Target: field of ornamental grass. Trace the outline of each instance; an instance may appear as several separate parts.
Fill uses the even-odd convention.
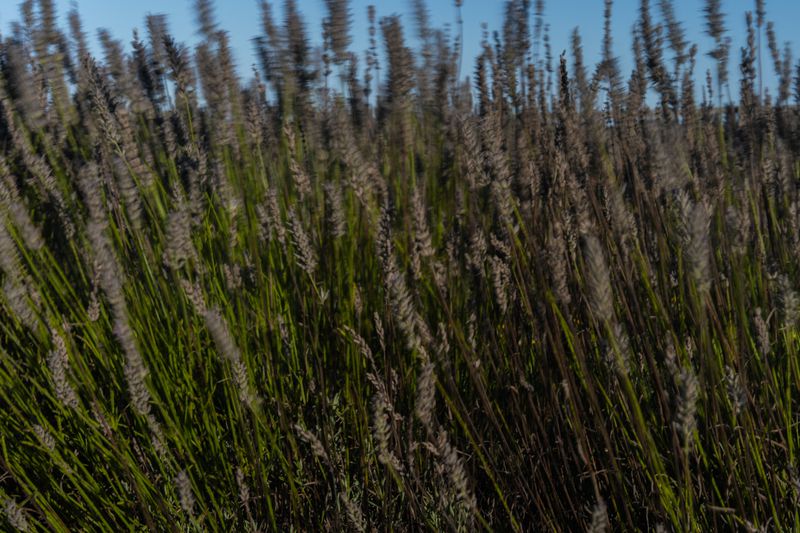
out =
[[[199,44],[191,47],[172,38],[165,15],[148,15],[140,31],[119,39],[99,29],[99,49],[91,47],[76,10],[62,29],[52,0],[25,0],[0,47],[0,529],[27,531],[797,531],[800,525],[800,68],[778,38],[762,0],[726,18],[720,0],[703,3],[704,35],[687,36],[670,0],[642,0],[630,52],[613,48],[611,0],[606,0],[601,62],[586,64],[577,28],[567,53],[552,50],[542,0],[508,0],[503,27],[486,29],[479,57],[462,57],[462,0],[455,0],[449,27],[433,27],[424,0],[412,0],[409,21],[369,7],[368,50],[352,51],[352,8],[348,0],[326,0],[322,37],[310,36],[298,1],[260,2],[263,34],[254,39],[260,61],[245,81],[210,0],[195,0]],[[731,43],[726,23],[746,24],[747,42]],[[622,72],[618,53],[632,58],[633,72]],[[700,72],[696,61],[710,56],[711,71]]]

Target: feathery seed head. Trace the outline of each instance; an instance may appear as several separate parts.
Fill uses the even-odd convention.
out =
[[[587,235],[584,241],[585,249],[585,258],[587,287],[589,292],[589,302],[596,319],[600,322],[613,322],[614,318],[613,292],[609,273],[601,243],[598,238],[593,235]]]
[[[25,511],[13,499],[6,497],[2,503],[5,516],[11,526],[14,527],[17,531],[24,532],[28,532],[30,527]]]
[[[186,470],[181,470],[177,475],[175,479],[175,484],[177,488],[181,507],[184,512],[189,516],[193,516],[195,503],[194,495],[191,486],[191,482],[187,473]]]

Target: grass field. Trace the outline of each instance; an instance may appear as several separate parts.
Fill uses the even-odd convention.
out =
[[[414,1],[416,25],[370,10],[371,49],[352,53],[349,2],[329,0],[324,37],[311,38],[295,0],[285,0],[283,21],[262,1],[261,65],[251,80],[239,79],[226,33],[217,26],[210,0],[196,0],[201,44],[192,50],[171,38],[166,17],[151,15],[130,47],[101,31],[103,58],[91,56],[77,12],[59,29],[51,0],[27,0],[0,53],[0,529],[28,531],[773,531],[800,530],[800,412],[800,72],[788,48],[780,47],[761,1],[748,16],[748,42],[729,43],[718,0],[705,1],[706,29],[717,47],[698,51],[675,19],[670,1],[641,2],[630,77],[621,73],[610,35],[611,0],[607,0],[602,62],[586,66],[576,31],[571,53],[553,57],[538,2],[507,1],[506,21],[477,58],[462,57],[456,0],[451,32],[429,26],[423,0]],[[695,60],[709,52],[716,70],[696,73]],[[775,71],[779,86],[762,89],[765,70]]]

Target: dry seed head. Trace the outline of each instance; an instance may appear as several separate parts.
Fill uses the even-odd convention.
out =
[[[165,436],[158,422],[152,413],[148,413],[146,416],[147,423],[150,430],[150,438],[151,444],[161,462],[165,462],[169,460],[168,450],[165,444]]]
[[[438,350],[438,354],[444,358],[450,351],[449,336],[445,324],[442,322],[438,322],[438,337],[439,341]]]
[[[691,219],[693,207],[693,203],[689,194],[684,189],[680,188],[672,191],[671,198],[672,201],[670,205],[672,213],[676,219],[676,225],[678,229],[678,235],[684,244],[689,242],[691,238]]]
[[[373,188],[377,186],[378,190],[384,190],[384,184],[379,172],[365,162],[363,157],[356,146],[351,143],[347,143],[339,149],[342,159],[348,167],[348,171],[345,177],[346,182],[349,187],[363,206],[368,206],[370,202],[370,198]],[[347,134],[347,123],[343,123],[340,135],[342,139],[354,137]]]
[[[202,290],[199,284],[196,281],[194,284],[184,278],[180,279],[180,284],[187,298],[190,302],[198,315],[204,316],[207,309]]]
[[[404,276],[395,268],[386,274],[391,298],[392,307],[397,316],[400,327],[404,334],[407,346],[409,350],[413,350],[418,346],[420,342],[415,329],[415,320],[413,304],[405,282]]]
[[[612,346],[608,353],[610,366],[618,373],[627,375],[630,374],[631,350],[629,338],[623,326],[616,320],[614,323],[610,325],[612,337]]]
[[[376,442],[379,462],[392,469],[397,473],[403,472],[403,466],[390,448],[391,427],[390,422],[394,417],[394,411],[383,394],[378,393],[373,396],[372,406],[373,410],[373,436]]]
[[[611,323],[614,319],[613,294],[609,273],[600,241],[593,235],[588,235],[585,239],[585,258],[587,287],[589,292],[589,302],[596,319],[601,323],[606,322]]]
[[[730,204],[726,210],[725,217],[726,226],[729,233],[729,238],[733,251],[738,255],[742,255],[746,252],[748,244],[750,240],[751,227],[748,213],[736,208]]]
[[[668,370],[673,379],[676,377],[679,369],[675,346],[671,335],[667,335],[665,342],[665,363]]]
[[[301,269],[308,275],[313,278],[315,272],[317,268],[317,256],[310,239],[303,226],[302,222],[294,209],[289,211],[290,229],[297,262]]]
[[[352,337],[353,341],[359,349],[360,352],[367,362],[374,368],[375,366],[375,362],[373,356],[372,351],[369,346],[365,339],[358,334],[355,330],[348,326],[344,326],[343,329],[348,335]]]
[[[195,499],[191,486],[191,482],[185,470],[181,470],[177,475],[175,479],[175,484],[177,488],[181,507],[186,514],[192,517],[194,513]]]
[[[578,255],[579,235],[575,218],[576,217],[568,210],[562,214],[563,220],[563,237],[564,245],[567,251],[567,257],[570,262],[576,262]]]
[[[678,431],[683,440],[684,448],[688,451],[691,444],[691,439],[696,427],[696,405],[699,395],[698,382],[697,378],[691,369],[687,368],[683,368],[679,373],[676,380],[679,391],[676,419],[674,425]]]
[[[232,217],[228,235],[228,246],[231,251],[238,249],[239,237],[238,223],[237,219]]]
[[[636,221],[625,200],[623,188],[614,184],[608,184],[604,189],[604,194],[605,206],[617,237],[625,246],[631,246],[637,237],[637,226]]]
[[[407,348],[412,351],[421,344],[416,327],[418,321],[411,295],[407,287],[405,277],[398,268],[395,257],[390,249],[387,256],[384,260],[384,281],[389,297],[392,310],[405,337]]]
[[[127,308],[123,305],[119,312],[115,310],[114,327],[114,333],[123,350],[125,357],[124,373],[130,397],[134,408],[137,413],[143,416],[149,415],[151,398],[145,380],[148,373],[145,363],[139,351],[128,322]]]
[[[435,253],[432,242],[432,240],[427,221],[426,206],[423,196],[418,187],[415,187],[412,192],[411,204],[414,236],[414,251],[417,256],[423,258],[427,258],[432,257]]]
[[[284,124],[283,132],[289,146],[290,155],[289,166],[290,174],[294,185],[299,195],[301,200],[311,193],[312,188],[311,184],[311,180],[308,174],[303,167],[297,156],[294,131],[292,126],[288,123]]]
[[[351,498],[349,489],[340,491],[339,495],[340,501],[344,505],[347,517],[352,527],[359,532],[365,532],[367,528],[367,525],[360,507]]]
[[[725,380],[728,397],[733,408],[734,414],[739,415],[746,405],[747,398],[739,376],[732,367],[726,365],[725,370]]]
[[[373,316],[376,332],[377,333],[382,352],[386,351],[385,337],[383,325],[380,316],[377,312],[373,312]]]
[[[467,340],[470,347],[475,351],[477,347],[477,317],[475,313],[471,312],[468,318],[467,323]]]
[[[89,162],[80,169],[78,177],[78,184],[91,219],[97,224],[106,223],[103,202],[102,186],[97,166],[95,162]]]
[[[598,499],[597,503],[594,506],[592,512],[592,522],[589,531],[592,533],[604,533],[608,527],[608,519],[606,503],[602,499]]]
[[[794,289],[788,276],[781,274],[777,278],[778,292],[778,297],[781,307],[781,317],[785,326],[791,328],[796,327],[800,318],[800,298]]]
[[[56,443],[54,438],[50,432],[39,424],[33,426],[34,433],[35,433],[40,443],[52,453],[55,449]]]
[[[141,184],[142,188],[146,189],[150,188],[153,182],[153,175],[140,157],[134,131],[130,123],[130,116],[126,108],[119,106],[116,111],[116,117],[118,122],[123,143],[121,147],[127,173],[132,183],[134,176]],[[139,201],[137,192],[137,202]]]
[[[771,351],[771,347],[769,331],[769,327],[767,323],[764,319],[760,308],[755,308],[753,319],[756,332],[758,349],[762,357],[766,357]]]
[[[210,332],[219,353],[229,361],[240,400],[244,404],[251,408],[255,407],[258,399],[250,387],[246,366],[239,350],[224,319],[216,308],[208,308],[203,316],[207,328]]]
[[[711,252],[709,227],[710,217],[707,209],[701,201],[695,205],[691,212],[689,223],[689,240],[687,252],[691,268],[691,273],[699,292],[704,293],[709,290],[711,281],[710,256]]]
[[[245,474],[241,467],[237,467],[236,472],[236,477],[237,485],[239,489],[239,495],[241,503],[246,507],[249,505],[250,495],[250,491],[248,486],[246,482]]]
[[[29,524],[27,520],[26,514],[22,508],[11,498],[6,498],[3,502],[3,510],[6,518],[10,525],[18,531],[25,532],[29,531]]]
[[[298,424],[295,424],[295,430],[300,438],[310,446],[315,457],[324,462],[330,463],[329,457],[322,442],[311,432]]]
[[[325,194],[326,204],[329,210],[328,219],[331,230],[331,235],[335,238],[343,238],[347,233],[347,220],[344,208],[344,202],[341,188],[337,183],[331,182],[325,183]]]
[[[2,155],[0,158],[0,178],[2,178],[0,189],[0,218],[1,220],[3,211],[7,210],[17,230],[19,231],[25,246],[32,250],[40,250],[44,244],[44,240],[38,227],[34,224],[19,192],[13,177],[9,174]]]
[[[372,384],[376,391],[376,395],[379,395],[387,406],[391,407],[391,401],[389,397],[389,390],[396,390],[398,381],[396,372],[390,368],[388,381],[385,383],[382,379],[378,378],[376,374],[371,372],[366,374],[368,381]],[[400,417],[396,413],[394,417]]]
[[[48,366],[51,373],[57,398],[64,406],[75,410],[79,406],[79,401],[77,395],[69,382],[67,377],[69,366],[67,349],[63,338],[54,331],[52,335],[54,349],[49,352],[48,357]]]
[[[34,77],[27,64],[29,60],[27,51],[24,44],[16,39],[6,38],[4,44],[4,61],[5,65],[4,72],[5,84],[0,87],[0,101],[6,112],[6,120],[13,119],[13,108],[18,107],[19,115],[25,119],[25,124],[32,128],[38,128],[44,125],[45,116],[43,111],[41,98],[37,99],[37,91],[35,87]],[[10,88],[15,87],[24,87],[28,90],[20,90],[15,102],[16,106],[13,106],[5,90],[6,85]],[[15,124],[9,122],[9,128],[15,128]]]
[[[484,276],[484,266],[488,247],[484,232],[479,226],[476,226],[470,235],[470,250],[466,257],[468,264],[474,268],[474,270]]]
[[[95,287],[91,292],[89,305],[87,309],[87,316],[90,322],[95,322],[99,320],[100,314],[100,301],[99,301],[97,288]]]
[[[239,398],[242,403],[254,410],[259,404],[259,400],[250,388],[247,370],[247,368],[243,361],[241,359],[231,362],[232,370],[236,386],[239,392]]]
[[[435,405],[435,385],[434,364],[429,360],[423,364],[419,375],[417,387],[417,397],[415,407],[415,412],[418,418],[426,429],[431,432],[433,428],[432,422]]]
[[[281,219],[277,192],[274,187],[270,187],[266,190],[264,201],[256,207],[259,221],[261,226],[262,236],[265,240],[269,240],[274,235],[282,246],[286,241],[286,229]]]
[[[514,213],[514,196],[511,187],[511,180],[507,178],[505,179],[496,179],[492,182],[491,187],[499,218],[503,225],[504,230],[508,229],[515,231],[516,227],[514,224],[513,211]]]
[[[509,287],[511,276],[511,272],[507,262],[493,255],[490,259],[491,265],[492,281],[498,306],[502,314],[508,310],[510,296],[509,291]]]
[[[4,213],[0,212],[0,268],[6,275],[6,280],[13,280],[21,283],[25,279],[26,275],[17,246],[13,238],[6,225]]]
[[[164,263],[173,270],[179,270],[187,261],[196,259],[197,255],[191,236],[192,226],[192,219],[190,207],[183,194],[177,188],[174,194],[175,200],[175,208],[170,213],[167,220],[165,236]]]
[[[215,191],[221,200],[225,209],[229,212],[229,217],[232,222],[231,227],[235,227],[235,221],[241,205],[241,199],[238,194],[233,188],[230,178],[225,169],[224,161],[219,158],[212,160],[213,168],[212,178]]]
[[[7,303],[11,310],[20,320],[23,324],[32,330],[36,328],[38,323],[37,314],[30,296],[27,289],[23,284],[14,281],[11,277],[7,275],[3,287],[3,292]]]
[[[326,27],[331,49],[334,55],[334,63],[341,64],[347,59],[347,50],[351,42],[350,30],[351,20],[351,15],[349,5],[349,0],[325,0],[328,12],[328,16],[324,23]]]
[[[433,339],[428,328],[428,326],[421,314],[416,311],[414,315],[415,319],[415,324],[418,334],[420,343],[415,346],[415,348],[418,354],[423,354],[425,351],[425,346],[433,346]],[[424,359],[427,359],[427,355],[424,355]],[[423,358],[423,355],[419,356]]]
[[[100,410],[99,405],[93,401],[91,407],[92,411],[92,415],[94,419],[100,427],[103,434],[106,438],[110,440],[112,438],[113,434],[112,430],[107,420]]]
[[[222,265],[226,286],[233,294],[242,287],[243,283],[241,268],[238,264],[231,265],[226,263]]]
[[[436,442],[436,446],[439,457],[454,489],[461,503],[473,514],[477,511],[477,503],[474,495],[469,487],[466,471],[457,450],[450,444],[447,434],[444,430],[440,430]]]
[[[462,166],[466,175],[466,178],[471,190],[476,190],[484,187],[489,184],[490,178],[486,175],[485,168],[485,158],[475,126],[471,120],[465,119],[461,121],[460,129],[463,149],[460,153],[462,157]]]
[[[571,297],[568,284],[568,275],[569,269],[567,261],[567,251],[564,236],[563,226],[560,221],[556,221],[551,227],[551,231],[547,234],[546,246],[547,262],[550,268],[553,284],[553,290],[561,305],[568,306],[571,302]]]

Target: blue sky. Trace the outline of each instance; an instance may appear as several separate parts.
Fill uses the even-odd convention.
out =
[[[66,13],[73,2],[77,3],[86,30],[96,44],[96,28],[107,27],[114,36],[128,45],[134,26],[144,33],[144,16],[148,13],[164,13],[168,15],[172,33],[179,40],[192,45],[197,39],[192,0],[55,0],[61,21],[66,29]],[[599,58],[603,21],[603,0],[563,0],[545,2],[545,22],[549,25],[554,58],[569,45],[569,36],[574,27],[579,27],[583,39],[586,62],[593,65]],[[260,33],[260,18],[256,0],[217,0],[216,12],[220,25],[230,33],[240,73],[249,75],[251,65],[256,62],[251,39]],[[490,31],[502,29],[503,0],[464,0],[463,11],[465,51],[462,75],[470,74],[479,51],[482,22],[487,22]],[[404,20],[408,39],[413,37],[413,21],[408,0],[351,0],[353,19],[353,51],[361,52],[368,47],[367,22],[367,5],[376,4],[378,18],[395,13],[400,14]],[[615,0],[613,12],[614,47],[626,75],[630,70],[631,29],[638,15],[639,0]],[[800,0],[766,0],[767,19],[774,21],[779,44],[797,37],[796,25],[800,18]],[[698,44],[701,55],[711,49],[713,43],[704,35],[703,0],[675,0],[676,14],[683,23],[689,40]],[[744,11],[754,9],[754,2],[742,0],[723,0],[723,8],[727,15],[726,24],[733,39],[731,73],[734,80],[738,75],[739,47],[745,43]],[[325,15],[324,0],[298,0],[298,4],[305,17],[310,37],[319,42],[321,20]],[[452,0],[428,0],[432,24],[440,27],[448,23],[455,27],[456,18]],[[7,32],[10,21],[19,19],[17,0],[0,0],[0,30]],[[767,85],[774,85],[774,77],[768,52],[764,50],[764,63]],[[697,80],[703,80],[705,69],[711,66],[710,60],[701,56],[698,65]],[[272,0],[273,12],[278,21],[282,20],[281,7],[283,0]],[[657,0],[651,0],[653,14],[658,15]],[[795,52],[800,52],[800,48],[793,42]]]

